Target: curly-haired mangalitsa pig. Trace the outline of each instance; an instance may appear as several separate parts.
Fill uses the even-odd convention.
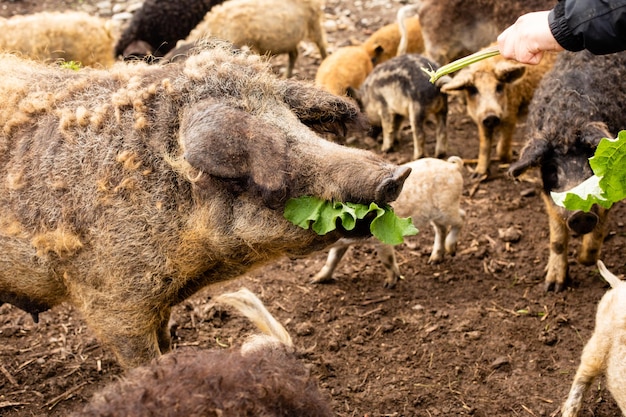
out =
[[[171,348],[167,325],[171,307],[207,285],[236,277],[253,267],[283,255],[301,256],[325,247],[348,235],[370,235],[367,219],[352,231],[338,230],[322,236],[289,223],[282,215],[287,199],[307,195],[331,200],[386,204],[397,197],[410,170],[389,163],[369,151],[347,148],[324,140],[313,131],[341,130],[356,121],[365,126],[356,105],[304,83],[278,79],[262,58],[217,43],[179,63],[151,66],[144,63],[118,63],[109,70],[69,70],[30,62],[8,54],[0,56],[1,97],[0,122],[0,299],[36,315],[64,301],[75,306],[102,342],[113,350],[122,366],[127,368],[142,364]]]
[[[496,143],[496,155],[500,162],[509,163],[512,159],[512,138],[519,121],[527,115],[528,106],[539,83],[546,72],[551,69],[557,54],[546,54],[539,65],[527,65],[498,56],[477,62],[459,71],[452,79],[441,87],[442,92],[449,94],[460,94],[466,103],[467,112],[477,126],[479,142],[478,162],[472,176],[485,179],[489,172],[492,145]],[[494,43],[489,48],[498,46]]]
[[[585,265],[594,265],[598,258],[604,237],[608,210],[594,206],[591,212],[572,212],[556,205],[550,196],[551,191],[561,192],[572,188],[590,177],[592,173],[588,159],[593,155],[602,137],[613,137],[626,126],[626,114],[622,106],[626,99],[626,85],[623,81],[623,70],[626,66],[626,53],[595,56],[587,52],[572,53],[561,52],[555,62],[552,70],[547,73],[539,84],[529,108],[527,127],[529,139],[522,150],[519,160],[510,165],[509,173],[516,178],[531,167],[539,167],[543,185],[542,195],[549,217],[550,235],[549,258],[545,283],[547,290],[560,291],[566,287],[568,276],[568,243],[570,232],[584,236],[578,258],[579,262]]]
[[[162,415],[170,417],[251,416],[276,417],[290,416],[307,417],[329,417],[334,415],[326,397],[318,387],[316,380],[305,363],[301,361],[289,334],[252,292],[244,288],[236,292],[223,294],[214,299],[215,303],[229,305],[250,319],[263,333],[250,336],[242,346],[225,349],[207,350],[203,349],[181,348],[157,358],[149,364],[132,369],[125,376],[96,393],[88,404],[70,417],[149,417]]]
[[[411,0],[412,7],[419,15],[424,46],[424,55],[442,65],[475,52],[493,42],[501,31],[513,23],[522,14],[539,10],[548,10],[554,6],[555,0],[472,0]]]

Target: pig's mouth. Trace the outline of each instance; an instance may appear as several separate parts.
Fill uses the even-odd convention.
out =
[[[376,214],[372,212],[366,215],[363,219],[358,219],[355,224],[354,228],[350,230],[346,230],[338,219],[337,224],[337,229],[342,236],[352,238],[364,238],[372,236],[371,228],[370,228],[372,221],[376,218]]]

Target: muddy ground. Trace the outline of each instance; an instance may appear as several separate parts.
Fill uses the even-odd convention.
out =
[[[506,176],[506,167],[493,162],[491,179],[476,185],[467,173],[463,204],[467,217],[456,256],[438,265],[427,264],[434,234],[426,228],[412,240],[419,248],[398,247],[398,256],[405,279],[392,290],[383,288],[384,271],[371,244],[354,245],[338,269],[335,283],[314,286],[308,282],[326,260],[324,252],[299,261],[283,259],[218,287],[207,288],[174,309],[176,346],[194,346],[200,349],[216,349],[239,344],[254,330],[245,320],[227,310],[210,307],[211,296],[244,286],[257,293],[293,336],[304,361],[309,364],[338,416],[556,416],[567,394],[584,344],[593,330],[596,304],[607,288],[594,267],[584,267],[574,261],[580,240],[574,239],[570,248],[572,285],[565,293],[546,293],[543,289],[544,268],[548,258],[548,222],[538,191],[536,173],[517,183]],[[102,349],[77,312],[65,304],[40,315],[40,324],[34,324],[30,316],[9,305],[0,306],[0,415],[8,417],[27,416],[64,416],[82,406],[95,391],[122,375],[110,352]],[[328,1],[326,11],[336,30],[328,33],[331,48],[364,39],[374,30],[391,21],[401,3],[386,1]],[[476,131],[460,103],[453,100],[449,120],[450,153],[462,156],[471,169],[478,145]],[[614,207],[602,258],[615,274],[626,273],[623,254],[626,243],[623,203]],[[95,0],[1,1],[1,16],[46,9],[91,8]],[[586,394],[581,417],[621,415],[600,377]],[[313,46],[303,45],[295,77],[312,80],[319,62]],[[413,152],[407,129],[400,144],[387,158],[395,162],[407,162]],[[378,152],[378,142],[360,135],[351,139],[350,144]],[[507,242],[500,234],[511,227],[519,231],[519,241]],[[518,152],[524,141],[523,126],[519,127],[514,148]],[[427,152],[435,152],[431,131]],[[285,59],[276,59],[277,71]]]

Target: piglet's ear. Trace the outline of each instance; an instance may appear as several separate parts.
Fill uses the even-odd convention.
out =
[[[287,80],[281,81],[284,102],[303,124],[318,133],[329,133],[345,135],[348,129],[365,130],[369,125],[357,105],[350,100],[327,92],[300,81]]]
[[[500,61],[496,66],[494,70],[496,79],[503,83],[512,83],[518,80],[525,74],[526,70],[526,66],[522,64],[512,61]]]
[[[522,150],[519,160],[511,164],[509,169],[508,174],[516,178],[530,168],[533,167],[539,166],[542,160],[549,150],[549,145],[548,141],[541,139],[537,139],[533,140],[531,139]]]
[[[453,77],[447,77],[439,80],[437,84],[440,88],[442,92],[447,94],[456,93],[460,93],[469,87],[473,85],[472,79],[472,75],[470,71],[461,71]]]
[[[285,187],[286,159],[286,142],[282,133],[268,124],[244,111],[213,101],[203,101],[188,109],[181,122],[180,136],[185,158],[190,165],[206,174],[223,179],[231,179],[246,184],[252,184],[261,189],[264,195],[281,190]]]

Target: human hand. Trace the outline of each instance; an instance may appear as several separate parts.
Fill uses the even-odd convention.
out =
[[[551,51],[562,51],[563,49],[553,36],[549,26],[548,16],[550,11],[541,11],[525,14],[519,17],[516,22],[501,33],[497,38],[500,54],[507,59],[513,59],[522,63],[529,64],[537,64],[541,61],[544,52]]]

